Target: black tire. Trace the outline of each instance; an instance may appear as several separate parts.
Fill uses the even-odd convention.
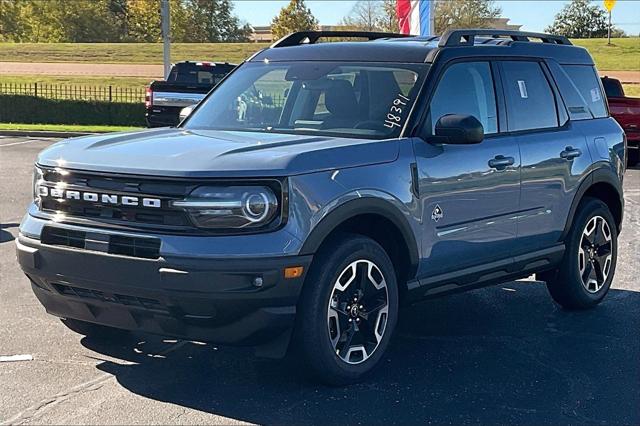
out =
[[[296,327],[292,344],[293,354],[301,361],[305,371],[321,382],[330,385],[339,386],[357,382],[373,369],[383,356],[388,346],[397,321],[398,311],[398,289],[393,264],[384,249],[372,239],[359,235],[345,234],[324,245],[316,255],[304,285],[298,308]],[[352,297],[358,295],[360,287],[366,290],[355,304]],[[369,271],[365,276],[373,276],[375,280],[369,280],[362,275],[365,270]],[[382,307],[386,301],[388,313]],[[354,278],[349,280],[349,274],[354,274]],[[348,282],[342,290],[338,289]],[[369,267],[372,262],[376,267]],[[341,284],[336,284],[341,277]]]
[[[129,331],[127,330],[104,326],[97,324],[69,318],[61,319],[61,321],[66,327],[75,332],[90,338],[105,339],[123,338],[129,336]]]
[[[617,258],[617,228],[614,218],[606,204],[598,199],[587,197],[581,202],[569,233],[565,242],[565,254],[561,265],[557,270],[540,274],[540,279],[547,281],[547,287],[553,299],[564,308],[570,310],[587,309],[593,307],[602,301],[609,289],[614,276]],[[589,247],[590,241],[583,234],[588,231],[587,226],[593,229],[591,236],[598,236],[592,233],[599,231],[606,242],[606,228],[601,228],[603,222],[599,218],[605,222],[610,234],[609,244],[604,244],[593,250],[594,256],[591,263],[590,249],[583,249],[580,255],[580,247]],[[581,267],[584,272],[593,271],[585,280],[581,271]],[[610,261],[605,260],[608,256],[606,247],[610,248]],[[601,268],[605,268],[608,272],[604,275]]]

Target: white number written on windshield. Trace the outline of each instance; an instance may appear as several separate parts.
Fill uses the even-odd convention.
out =
[[[393,104],[390,108],[390,112],[388,113],[384,122],[384,126],[392,129],[395,127],[401,127],[401,122],[402,122],[404,113],[410,100],[410,99],[405,96],[401,94],[398,94],[396,99],[393,102]]]

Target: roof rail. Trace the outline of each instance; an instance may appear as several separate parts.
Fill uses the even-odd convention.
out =
[[[331,37],[342,38],[365,38],[369,40],[374,40],[384,38],[395,38],[408,37],[408,35],[395,33],[356,31],[302,31],[298,32],[292,33],[282,38],[271,45],[272,48],[296,46],[302,44],[314,44],[321,38]]]
[[[568,38],[564,36],[539,33],[517,31],[511,30],[489,29],[460,29],[458,30],[447,30],[440,39],[438,47],[469,46],[474,46],[476,36],[487,36],[493,38],[509,37],[514,41],[520,41],[529,42],[531,37],[539,39],[544,43],[563,45],[572,45]]]

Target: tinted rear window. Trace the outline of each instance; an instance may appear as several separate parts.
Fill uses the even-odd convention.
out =
[[[507,104],[508,127],[510,131],[517,131],[550,128],[559,126],[555,99],[548,81],[539,63],[535,62],[513,61],[502,61],[503,81]]]
[[[597,118],[606,117],[608,114],[603,94],[601,89],[600,80],[595,70],[592,66],[582,65],[564,65],[563,67],[581,94],[594,117]]]

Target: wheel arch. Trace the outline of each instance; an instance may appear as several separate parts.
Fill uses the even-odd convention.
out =
[[[575,215],[580,204],[585,197],[591,197],[600,199],[608,206],[615,219],[618,232],[621,230],[624,206],[622,186],[617,176],[612,170],[603,168],[592,171],[589,175],[582,183],[578,189],[571,206],[567,220],[561,239],[564,240],[571,228]]]
[[[405,215],[390,201],[372,197],[352,199],[335,208],[315,226],[303,244],[300,254],[314,254],[326,243],[339,234],[348,233],[355,233],[369,237],[379,243],[387,252],[393,262],[399,281],[403,285],[417,274],[419,258],[418,247],[414,233]]]

